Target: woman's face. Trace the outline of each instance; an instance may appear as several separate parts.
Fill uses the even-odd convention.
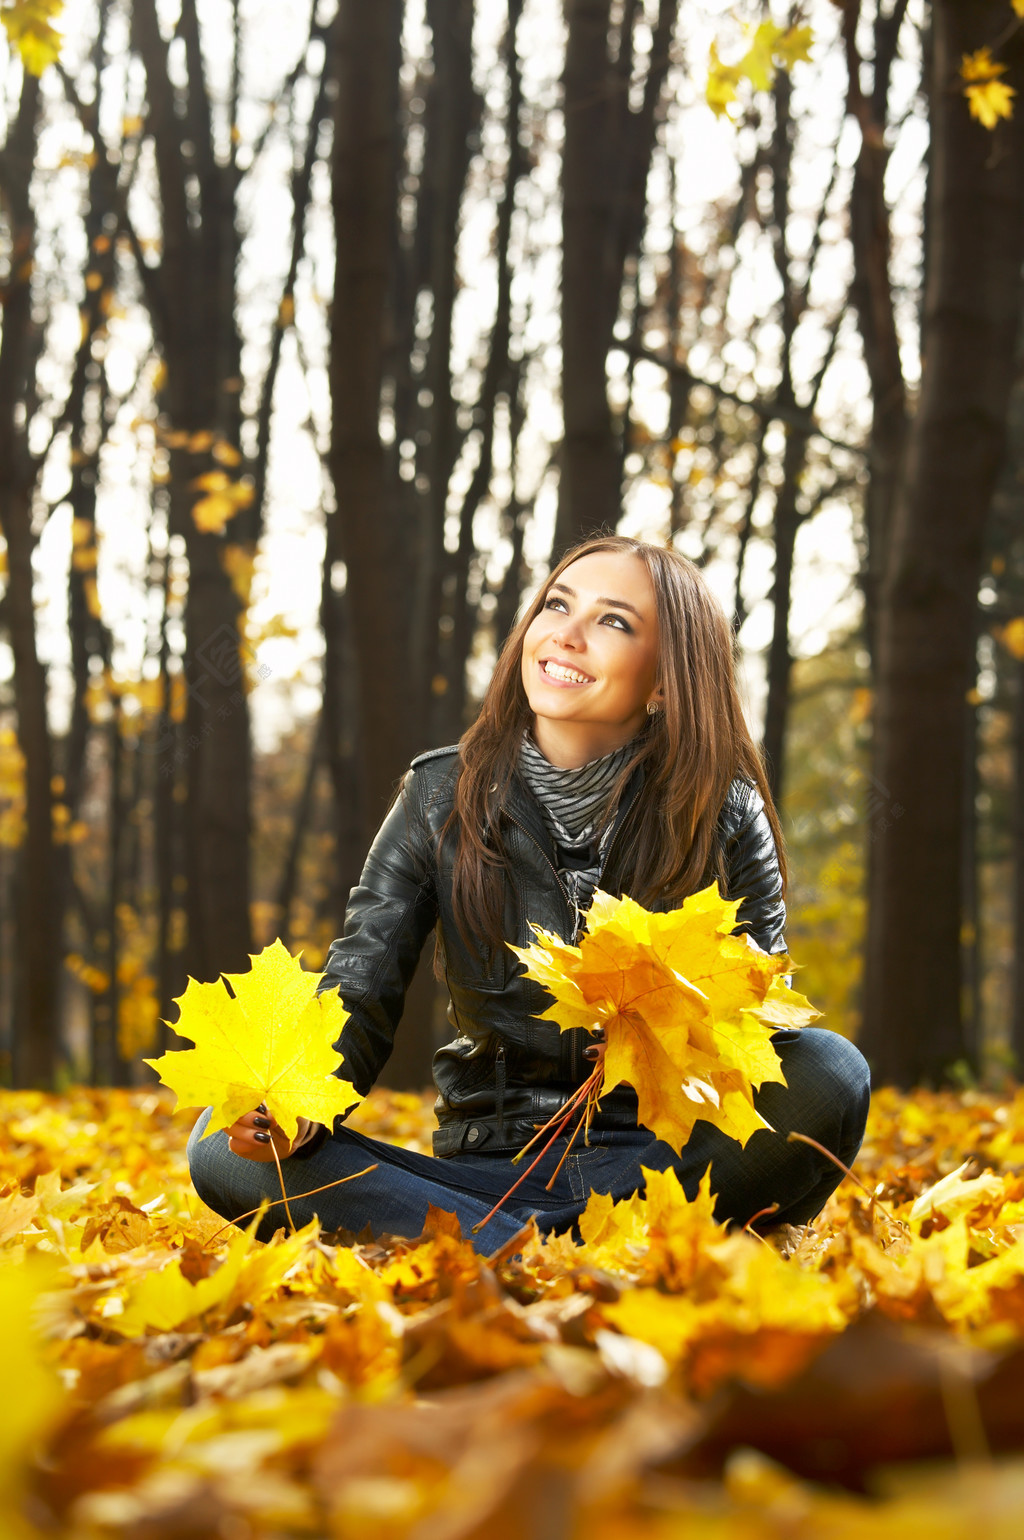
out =
[[[577,559],[548,587],[544,604],[525,634],[521,665],[524,688],[534,717],[534,738],[550,761],[568,768],[610,752],[631,740],[645,720],[648,702],[662,697],[657,685],[658,631],[653,585],[644,562],[630,553],[598,552]]]

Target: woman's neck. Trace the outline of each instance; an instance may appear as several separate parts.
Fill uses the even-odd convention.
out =
[[[530,730],[534,743],[550,764],[562,769],[576,769],[616,751],[629,742],[635,734],[632,730],[594,724],[579,724],[534,717]]]

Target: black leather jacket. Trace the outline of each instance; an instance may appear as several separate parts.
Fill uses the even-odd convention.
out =
[[[458,763],[456,747],[419,755],[372,846],[348,906],[344,935],[330,947],[322,988],[337,986],[350,1015],[337,1044],[345,1059],[341,1073],[365,1094],[375,1081],[390,1054],[407,987],[428,934],[436,927],[448,990],[454,1039],[436,1052],[433,1063],[439,1129],[434,1135],[434,1154],[520,1148],[590,1073],[582,1051],[591,1037],[582,1029],[561,1033],[555,1023],[535,1019],[552,1001],[543,987],[524,977],[521,964],[507,948],[494,957],[484,945],[466,947],[452,913],[451,840],[438,859],[437,836],[450,813]],[[555,853],[537,802],[517,777],[500,810],[501,836],[511,861],[505,900],[505,937],[521,948],[532,943],[531,921],[572,941],[575,919],[555,866]],[[734,780],[718,822],[728,896],[743,898],[738,924],[767,951],[782,951],[785,913],[775,844],[758,792],[744,781]],[[636,1127],[638,1103],[630,1088],[621,1087],[604,1097],[596,1127]],[[615,893],[616,833],[641,782],[637,776],[622,799],[606,857],[602,888]]]

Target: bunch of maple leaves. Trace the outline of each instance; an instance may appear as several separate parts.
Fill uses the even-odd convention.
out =
[[[504,1540],[504,1536],[731,1537],[902,1535],[1018,1535],[1024,1515],[1024,1469],[1010,1457],[1024,1441],[1024,1094],[876,1094],[863,1155],[814,1228],[763,1237],[718,1226],[707,1186],[690,1204],[672,1174],[649,1173],[645,1193],[618,1203],[594,1194],[579,1224],[583,1243],[527,1232],[502,1254],[482,1258],[449,1215],[434,1211],[416,1240],[354,1238],[283,1227],[268,1245],[224,1224],[190,1192],[183,1145],[194,1113],[174,1113],[165,1092],[79,1090],[63,1096],[0,1094],[0,1303],[7,1373],[0,1411],[0,1535],[166,1540],[187,1536]],[[761,1046],[777,1017],[806,1009],[742,938],[725,937],[729,915],[699,894],[689,921],[705,934],[713,967],[673,967],[671,929],[600,900],[588,942],[558,958],[553,939],[541,936],[527,963],[548,969],[563,1010],[573,1000],[606,1030],[602,1082],[618,1075],[613,1058],[664,990],[687,996],[692,1008],[677,1061],[686,1064],[695,1117],[718,1111],[773,1069]],[[192,986],[191,1022],[210,1012],[243,1058],[271,1109],[289,1074],[310,1069],[288,1051],[290,1018],[334,1031],[338,1007],[276,955],[276,1052],[261,1060],[244,1046],[250,984]],[[420,1149],[429,1148],[429,1099],[374,1092],[350,1114],[353,1127]],[[711,1037],[738,1033],[746,1033],[743,1077],[706,1050]],[[633,927],[628,967],[607,967],[624,925]],[[227,1094],[217,1117],[235,1117]],[[248,1107],[253,1089],[232,1082]]]

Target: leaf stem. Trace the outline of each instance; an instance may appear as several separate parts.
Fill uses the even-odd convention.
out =
[[[587,1099],[603,1068],[599,1065],[588,1079],[537,1133],[516,1159],[520,1158],[544,1133],[553,1128],[551,1135],[529,1166],[482,1220],[472,1227],[472,1233],[477,1234],[502,1207],[507,1200],[534,1170],[563,1131],[582,1100]],[[565,1158],[564,1154],[551,1180],[552,1182]],[[550,1181],[547,1186],[550,1191]]]
[[[283,1177],[283,1172],[279,1155],[272,1137],[270,1147],[278,1173],[285,1211],[293,1234],[296,1229],[289,1205]]]
[[[868,1188],[861,1179],[832,1152],[825,1146],[813,1138],[791,1130],[787,1137],[787,1142],[803,1142],[814,1149],[831,1162],[867,1196],[873,1208],[876,1204],[891,1222],[905,1230],[908,1228],[904,1221],[897,1218]]]
[[[575,1091],[570,1099],[559,1108],[545,1124],[540,1127],[534,1135],[512,1159],[512,1164],[518,1164],[527,1153],[558,1120],[562,1127],[581,1099],[589,1092],[593,1078],[593,1074]]]
[[[276,1199],[265,1201],[252,1210],[244,1212],[220,1227],[204,1244],[204,1249],[210,1246],[224,1230],[258,1214],[263,1209],[275,1206],[283,1201],[287,1204],[287,1199]],[[308,1191],[293,1195],[294,1201],[299,1201],[370,1173],[378,1167],[376,1162],[361,1171],[333,1181]]]

